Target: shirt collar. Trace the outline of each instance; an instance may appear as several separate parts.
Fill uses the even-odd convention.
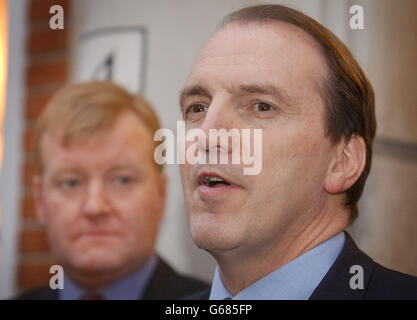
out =
[[[224,286],[220,277],[218,267],[216,269],[212,285],[210,296],[210,300],[222,300],[226,298],[231,298],[235,300],[307,300],[324,277],[336,259],[344,245],[345,239],[345,233],[341,232],[290,262],[257,281],[237,294],[234,298]]]
[[[147,285],[158,263],[158,258],[154,255],[152,255],[141,268],[113,283],[101,292],[100,293],[106,300],[137,300],[142,298]],[[64,276],[64,289],[59,290],[59,300],[77,300],[85,294],[87,294],[87,292],[67,276]]]

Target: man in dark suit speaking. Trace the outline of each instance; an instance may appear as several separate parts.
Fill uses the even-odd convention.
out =
[[[132,300],[141,299],[177,299],[207,287],[204,283],[178,274],[153,252],[158,226],[165,207],[166,178],[161,166],[157,165],[153,159],[154,147],[153,134],[160,127],[158,119],[152,108],[141,96],[128,93],[122,88],[109,82],[91,82],[68,86],[57,93],[48,104],[37,123],[36,134],[35,159],[39,173],[33,178],[33,189],[38,219],[45,225],[51,248],[57,263],[62,266],[64,273],[63,284],[57,288],[48,287],[22,294],[18,299],[121,299]]]
[[[209,129],[262,129],[262,169],[258,175],[245,175],[242,164],[231,163],[230,158],[236,149],[216,141],[198,145],[199,151],[208,154],[213,151],[230,155],[228,164],[186,163],[180,166],[188,219],[194,243],[211,253],[218,263],[211,289],[189,298],[214,299],[417,299],[417,278],[383,268],[357,248],[348,233],[342,231],[358,214],[357,203],[360,197],[371,166],[372,144],[376,128],[373,90],[365,74],[347,48],[326,28],[302,13],[280,5],[262,5],[243,9],[229,15],[221,29],[208,41],[193,66],[181,95],[181,104],[186,130],[200,129],[210,138]]]

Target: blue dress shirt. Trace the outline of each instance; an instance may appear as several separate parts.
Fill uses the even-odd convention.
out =
[[[142,298],[146,287],[158,263],[158,258],[153,254],[140,269],[113,283],[105,289],[98,293],[108,300],[137,300]],[[59,300],[77,300],[86,294],[89,294],[68,277],[64,275],[64,289],[58,291],[59,296]]]
[[[224,286],[220,277],[218,267],[216,269],[212,285],[210,296],[210,300],[222,300],[226,298],[230,298],[236,300],[307,300],[311,295],[329,270],[332,265],[341,251],[345,241],[345,236],[342,231],[336,235],[276,270],[247,287],[233,297]]]

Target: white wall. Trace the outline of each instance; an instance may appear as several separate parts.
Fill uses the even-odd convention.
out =
[[[6,110],[4,122],[4,136],[5,140],[4,149],[4,159],[3,166],[0,176],[0,202],[2,206],[0,252],[0,299],[4,299],[12,296],[15,292],[15,274],[17,263],[18,252],[17,241],[17,234],[19,222],[20,187],[20,174],[21,164],[23,157],[21,144],[24,125],[23,115],[23,111],[25,92],[24,87],[25,53],[25,43],[26,27],[25,20],[26,0],[13,0],[8,2],[9,29],[8,68],[6,106]]]

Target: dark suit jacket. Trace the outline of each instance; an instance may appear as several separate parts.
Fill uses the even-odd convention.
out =
[[[145,290],[142,300],[175,300],[180,298],[208,288],[209,285],[201,281],[188,277],[183,276],[174,271],[169,265],[160,258],[159,258],[158,264]],[[58,290],[53,290],[48,287],[44,287],[39,289],[24,293],[14,299],[19,300],[58,300]]]
[[[358,248],[349,234],[345,231],[345,243],[339,255],[328,272],[319,284],[311,296],[309,300],[351,300],[382,299],[417,299],[417,278],[395,271],[386,268],[373,261],[372,259]],[[363,267],[364,289],[351,289],[349,284],[350,280],[355,274],[349,274],[350,268],[354,265],[359,265]],[[210,290],[205,290],[192,295],[188,296],[183,299],[196,300],[205,300],[209,298]]]

